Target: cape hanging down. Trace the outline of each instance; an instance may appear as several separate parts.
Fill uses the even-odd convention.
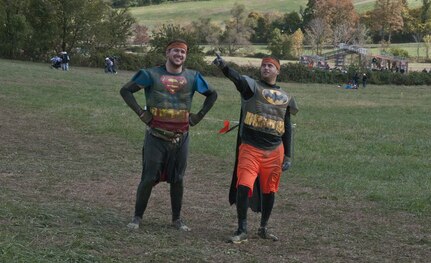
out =
[[[232,178],[229,193],[229,203],[232,205],[236,203],[237,187],[237,180],[238,182],[237,173],[238,158],[239,152],[239,147],[241,143],[240,130],[240,128],[238,128],[236,149],[234,169],[232,174]],[[249,193],[249,206],[253,212],[261,212],[261,202],[262,198],[261,197],[261,191],[260,187],[259,176],[258,176],[255,182],[252,190],[252,194]],[[242,123],[242,109],[240,113],[239,123]]]

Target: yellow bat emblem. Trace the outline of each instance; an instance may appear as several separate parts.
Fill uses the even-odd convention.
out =
[[[287,104],[288,100],[289,100],[288,96],[284,93],[278,90],[269,89],[265,89],[263,90],[262,91],[262,95],[268,103],[275,105],[280,105]]]

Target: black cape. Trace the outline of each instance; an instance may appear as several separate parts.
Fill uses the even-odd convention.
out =
[[[241,144],[240,130],[240,126],[239,126],[237,134],[237,142],[236,147],[235,162],[234,169],[232,174],[232,178],[229,193],[229,201],[230,205],[232,205],[236,203],[237,188],[237,180],[238,182],[237,173],[238,158],[239,152],[239,147]],[[261,212],[261,202],[262,196],[259,179],[259,175],[255,182],[253,187],[253,191],[252,195],[249,199],[249,206],[253,212]],[[242,112],[241,110],[239,122],[241,125],[242,121]]]

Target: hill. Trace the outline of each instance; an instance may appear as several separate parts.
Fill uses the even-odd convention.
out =
[[[301,7],[305,7],[309,0],[238,0],[234,1],[228,0],[214,0],[212,1],[196,1],[190,2],[168,3],[157,5],[131,8],[132,15],[137,19],[138,23],[143,24],[151,28],[159,24],[167,24],[171,23],[184,25],[196,20],[200,17],[205,17],[210,16],[213,21],[220,23],[230,17],[230,11],[235,3],[244,4],[248,11],[271,12],[277,12],[286,13],[294,11],[299,11]],[[374,7],[375,0],[353,0],[356,9],[360,12],[370,10]],[[414,0],[409,0],[409,7],[416,7],[421,6],[422,1]]]

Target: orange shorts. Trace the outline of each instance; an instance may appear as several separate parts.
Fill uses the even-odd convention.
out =
[[[252,192],[253,186],[257,176],[259,176],[262,193],[267,194],[271,192],[277,192],[279,185],[281,173],[282,173],[281,168],[284,156],[284,148],[282,144],[273,150],[262,150],[247,144],[241,144],[239,148],[239,152],[237,172],[238,181],[236,186],[241,185],[249,187]]]

